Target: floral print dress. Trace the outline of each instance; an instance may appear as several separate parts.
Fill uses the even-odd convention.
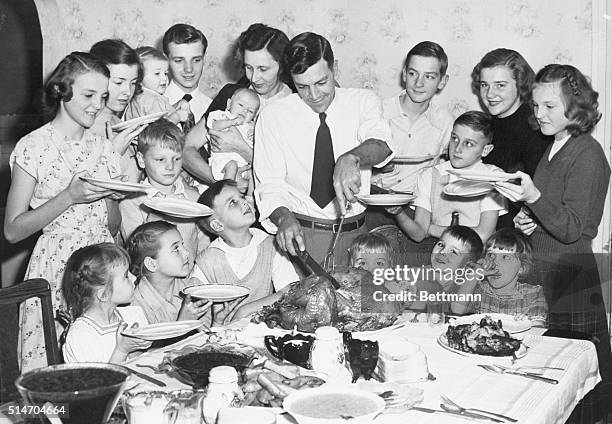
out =
[[[98,137],[86,130],[81,140],[67,140],[62,138],[49,123],[27,135],[18,142],[10,158],[11,170],[16,164],[37,180],[30,205],[34,209],[56,196],[68,186],[74,174],[81,171],[88,171],[92,177],[107,179],[119,175],[119,158],[113,151],[110,141],[104,138]],[[107,227],[107,211],[105,199],[90,203],[73,205],[42,229],[42,233],[35,246],[24,278],[44,278],[50,282],[54,310],[64,303],[61,291],[61,281],[67,259],[77,249],[91,244],[114,241]],[[20,332],[19,353],[21,370],[24,372],[47,364],[39,300],[31,299],[22,305],[20,320]]]

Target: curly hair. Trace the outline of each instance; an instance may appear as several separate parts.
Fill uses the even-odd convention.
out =
[[[533,250],[530,240],[521,232],[513,228],[504,228],[493,233],[485,243],[483,254],[485,254],[489,249],[494,248],[508,250],[513,250],[517,255],[520,261],[522,267],[521,276],[528,274],[534,266]]]
[[[129,267],[129,256],[124,249],[112,243],[100,243],[81,248],[73,252],[67,261],[62,280],[62,292],[67,304],[72,320],[76,319],[89,309],[93,303],[96,290],[101,287],[106,287],[105,293],[112,294],[112,289],[111,279],[113,270],[120,266]]]
[[[521,54],[514,50],[502,48],[499,48],[486,53],[483,57],[475,66],[471,74],[472,86],[472,90],[475,95],[480,97],[480,86],[481,70],[485,68],[492,68],[502,66],[509,68],[516,83],[518,93],[522,104],[530,104],[532,97],[532,91],[535,74],[533,70]]]
[[[134,230],[125,243],[128,254],[131,261],[130,268],[130,272],[139,279],[147,273],[144,263],[146,257],[156,258],[159,252],[160,248],[159,240],[161,235],[171,230],[177,230],[177,226],[165,221],[155,221],[142,224]]]
[[[593,89],[589,80],[578,69],[570,65],[554,64],[550,64],[539,70],[535,78],[535,84],[554,83],[559,83],[561,90],[563,102],[565,106],[565,117],[570,121],[566,128],[569,133],[574,136],[591,132],[597,123],[601,118],[601,114],[598,109],[598,100],[599,94]]]
[[[134,95],[142,93],[142,83],[144,72],[140,58],[136,51],[133,49],[121,39],[106,39],[95,43],[90,49],[90,53],[94,55],[104,62],[107,67],[111,65],[120,65],[137,66],[137,77]]]
[[[78,76],[91,72],[98,73],[108,78],[110,77],[109,71],[105,64],[99,59],[89,53],[79,52],[72,52],[61,60],[58,65],[49,76],[45,84],[42,100],[43,114],[46,121],[52,120],[57,114],[61,101],[67,102],[71,100],[73,95],[72,86]]]

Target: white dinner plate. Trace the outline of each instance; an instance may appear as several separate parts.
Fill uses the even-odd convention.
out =
[[[356,195],[355,197],[361,202],[367,205],[384,206],[397,206],[404,205],[410,202],[416,198],[416,195],[412,194],[374,194],[370,195]]]
[[[417,163],[421,163],[427,161],[432,160],[438,157],[440,155],[434,154],[429,154],[431,155],[415,156],[395,156],[390,162],[405,164]]]
[[[152,188],[152,186],[138,183],[128,182],[124,182],[116,180],[111,180],[101,179],[90,177],[79,177],[83,180],[96,186],[107,189],[125,192],[144,192],[147,190]]]
[[[225,284],[216,284],[212,285],[201,285],[188,287],[183,290],[183,294],[189,294],[194,298],[210,300],[217,302],[223,302],[237,299],[241,297],[249,295],[250,289],[244,286]]]
[[[453,169],[446,171],[449,173],[457,176],[464,179],[469,180],[475,181],[494,182],[502,182],[517,178],[515,175],[507,173],[500,171],[480,171],[457,169]]]
[[[198,320],[187,320],[183,321],[165,322],[162,323],[152,324],[133,329],[131,328],[126,329],[122,334],[132,337],[150,341],[166,339],[180,336],[196,329],[202,326],[202,323]]]
[[[166,111],[160,111],[162,112],[157,112],[142,116],[131,119],[127,121],[121,122],[111,126],[111,129],[116,132],[120,132],[129,127],[136,124],[146,124],[155,121],[167,113]]]
[[[169,216],[177,218],[197,218],[212,215],[213,211],[208,207],[193,201],[171,198],[151,198],[143,201],[144,206],[157,211]]]
[[[491,183],[482,181],[462,180],[458,180],[450,183],[445,186],[443,192],[448,195],[452,196],[467,197],[473,197],[487,194],[495,189]]]
[[[501,320],[503,329],[511,334],[520,333],[529,330],[532,326],[530,319],[516,320],[512,315],[497,313],[489,313],[487,314],[478,314],[468,315],[450,319],[450,324],[454,326],[465,324],[470,324],[474,322],[479,323],[484,317],[489,316],[495,322]]]
[[[509,357],[513,354],[502,356],[483,355],[474,353],[467,352],[451,347],[448,343],[446,333],[442,333],[437,340],[438,344],[445,349],[463,356],[478,358],[487,357],[495,358],[496,357]],[[519,349],[515,353],[516,358],[520,358],[524,357],[527,353],[527,347],[521,342]]]

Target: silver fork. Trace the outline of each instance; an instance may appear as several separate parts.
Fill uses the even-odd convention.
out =
[[[488,411],[475,408],[465,408],[456,403],[449,398],[443,395],[440,396],[444,403],[458,410],[458,412],[467,411],[471,411],[478,412],[489,415],[511,422],[517,422],[517,420],[511,417],[506,416],[502,414],[495,413]]]

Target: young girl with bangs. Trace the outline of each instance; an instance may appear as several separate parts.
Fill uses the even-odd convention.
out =
[[[184,246],[182,237],[175,225],[164,221],[155,221],[143,224],[136,228],[126,241],[126,247],[131,260],[130,272],[137,277],[137,281],[133,303],[140,306],[150,324],[163,322],[200,319],[211,308],[212,303],[202,299],[192,301],[189,295],[183,297],[181,291],[187,287],[202,284],[200,280],[194,277],[188,278],[194,267],[188,251]]]
[[[505,228],[493,234],[485,243],[483,257],[476,263],[475,267],[482,267],[481,275],[487,276],[476,285],[473,293],[480,296],[481,302],[473,302],[466,306],[467,311],[457,311],[463,313],[501,313],[510,315],[520,318],[528,318],[533,321],[546,322],[547,306],[542,286],[529,284],[521,281],[531,271],[534,259],[531,244],[527,236],[515,229]]]
[[[111,243],[101,243],[78,249],[68,259],[62,282],[62,290],[73,322],[69,326],[63,350],[65,362],[103,362],[120,363],[125,361],[132,352],[149,348],[152,342],[122,335],[128,327],[136,327],[146,325],[147,321],[141,308],[137,306],[118,306],[129,304],[132,300],[134,293],[134,285],[128,274],[129,258],[125,250]]]
[[[598,107],[598,93],[594,91],[587,77],[571,65],[550,64],[537,72],[533,94],[534,113],[543,134],[554,136],[554,142],[546,151],[539,163],[533,178],[521,171],[515,174],[521,181],[520,185],[508,183],[497,183],[497,190],[511,200],[525,202],[525,206],[514,218],[515,226],[531,238],[549,309],[549,329],[584,333],[596,341],[602,383],[600,409],[597,413],[605,417],[612,392],[612,357],[610,351],[610,337],[597,264],[591,246],[601,220],[610,177],[610,167],[600,143],[590,135],[601,116]]]

